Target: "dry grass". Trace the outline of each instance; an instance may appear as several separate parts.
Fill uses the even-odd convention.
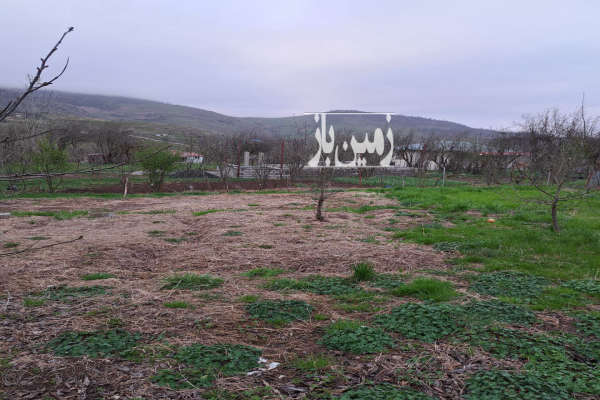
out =
[[[343,212],[326,213],[326,223],[315,222],[310,194],[260,194],[249,194],[137,198],[125,201],[89,199],[16,200],[4,205],[5,210],[64,210],[83,209],[92,212],[110,211],[109,217],[77,218],[61,221],[46,217],[11,218],[0,221],[5,240],[24,242],[27,237],[44,236],[59,241],[83,235],[83,241],[0,259],[0,338],[0,358],[9,359],[11,367],[2,378],[1,386],[11,399],[33,393],[33,398],[93,398],[100,393],[106,398],[183,398],[198,398],[188,392],[176,392],[151,384],[148,378],[161,367],[160,363],[81,359],[71,360],[42,353],[38,347],[65,330],[94,330],[106,327],[109,319],[121,319],[126,330],[142,332],[149,337],[162,335],[169,344],[192,344],[239,343],[261,348],[266,360],[281,362],[281,367],[258,376],[219,378],[218,387],[233,390],[269,385],[284,398],[298,396],[292,381],[298,374],[291,363],[298,355],[324,352],[318,344],[321,328],[337,318],[370,318],[373,314],[347,313],[336,307],[331,297],[299,292],[285,293],[267,291],[261,287],[264,279],[248,279],[240,274],[257,267],[280,268],[287,272],[277,277],[299,278],[313,274],[349,276],[353,263],[366,259],[373,264],[377,273],[411,272],[422,269],[445,269],[443,254],[424,246],[389,241],[391,233],[384,230],[390,218],[397,220],[393,227],[410,227],[426,219],[394,216],[396,210],[381,209],[370,213],[374,218]],[[265,298],[305,300],[315,307],[314,314],[326,315],[326,320],[299,321],[282,328],[249,319],[238,297],[254,294]],[[349,381],[340,379],[338,391],[366,379],[387,380],[421,349],[395,350],[373,358],[348,357],[331,351]],[[83,298],[73,304],[49,300],[42,307],[25,308],[22,301],[32,293],[56,285],[80,286],[91,284],[81,279],[82,275],[99,272],[112,274],[116,277],[97,282],[111,287],[109,295]],[[205,291],[161,290],[164,278],[175,273],[209,274],[225,280],[223,286]],[[442,351],[437,357],[447,379],[447,399],[460,392],[460,379],[453,383],[453,370],[481,362],[477,353],[457,359]],[[327,208],[390,204],[388,200],[371,193],[342,192],[327,201]],[[186,238],[175,244],[147,234],[153,230],[166,231],[165,237]],[[168,309],[162,303],[183,300],[194,307],[187,309]],[[384,311],[407,300],[391,297],[382,307]],[[218,208],[224,211],[195,216],[191,212]],[[176,210],[171,214],[144,214],[138,213],[165,209]],[[235,237],[222,236],[229,229],[243,234]],[[370,236],[377,237],[377,244],[360,240]],[[427,344],[425,350],[437,353],[441,350]]]

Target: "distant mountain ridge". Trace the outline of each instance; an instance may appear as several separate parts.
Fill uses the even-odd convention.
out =
[[[312,115],[273,118],[257,117],[235,117],[193,107],[169,104],[155,101],[118,96],[86,94],[47,90],[34,94],[30,100],[30,104],[40,103],[52,115],[75,118],[113,121],[140,122],[198,129],[208,133],[233,133],[250,131],[269,136],[292,135],[300,128],[307,126],[312,129],[315,123]],[[450,136],[466,135],[470,136],[479,135],[488,136],[494,132],[489,130],[473,128],[454,122],[394,114],[391,123],[393,131],[407,131],[411,130],[417,134],[424,135],[432,134]],[[337,130],[344,130],[356,133],[372,132],[376,127],[385,128],[385,116],[366,114],[349,116],[328,116],[329,120]],[[16,97],[19,92],[14,89],[0,89],[0,107]]]

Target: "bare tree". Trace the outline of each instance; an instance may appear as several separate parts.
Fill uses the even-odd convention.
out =
[[[414,133],[411,130],[407,135],[401,136],[400,135],[394,139],[396,144],[396,151],[398,155],[405,163],[407,167],[411,168],[415,167],[419,158],[417,149],[416,147],[417,145]]]
[[[527,171],[528,177],[535,188],[545,196],[544,203],[550,205],[552,218],[552,229],[556,232],[560,231],[558,220],[558,208],[560,203],[585,196],[589,191],[589,187],[582,190],[572,187],[565,191],[568,182],[572,180],[579,169],[586,170],[590,167],[590,159],[586,157],[586,144],[597,134],[595,121],[587,118],[583,102],[581,108],[573,114],[562,114],[557,110],[547,111],[539,115],[525,119],[524,126],[528,134],[531,157],[531,161]]]
[[[315,199],[317,203],[315,218],[319,221],[324,221],[325,219],[323,213],[323,206],[325,201],[332,193],[329,189],[332,181],[335,176],[335,168],[331,167],[320,167],[315,187],[313,189]]]
[[[237,155],[237,150],[235,140],[229,136],[214,136],[206,140],[205,151],[208,162],[213,163],[216,165],[219,176],[228,192],[229,187],[229,179],[233,171],[233,163]]]

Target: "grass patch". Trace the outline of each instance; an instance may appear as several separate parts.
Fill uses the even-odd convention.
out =
[[[501,185],[487,187],[463,185],[443,188],[416,188],[411,187],[377,190],[387,196],[395,199],[408,208],[425,209],[439,219],[453,222],[452,227],[436,226],[423,226],[397,232],[396,237],[428,245],[439,243],[455,243],[456,249],[464,256],[463,263],[482,263],[487,270],[516,270],[553,279],[579,279],[594,276],[600,264],[600,253],[597,249],[597,235],[600,228],[600,193],[595,193],[581,200],[575,200],[562,204],[559,211],[559,222],[562,228],[560,234],[552,233],[549,207],[538,202],[544,196],[533,187]],[[477,211],[483,214],[496,214],[495,224],[487,223],[485,217],[467,216],[463,213],[467,209]]]
[[[108,357],[113,357],[126,358],[131,355],[131,351],[138,343],[142,336],[137,333],[131,333],[121,329],[113,329],[106,331],[84,332],[65,332],[48,342],[46,348],[50,350],[56,355],[78,357],[86,355],[93,358]]]
[[[238,300],[243,303],[253,303],[259,300],[260,298],[260,296],[256,295],[246,295],[239,297]]]
[[[409,284],[399,286],[391,290],[390,293],[396,296],[405,297],[411,297],[436,302],[447,301],[457,297],[458,295],[453,286],[450,282],[429,278],[417,278]]]
[[[239,236],[243,235],[243,233],[239,231],[229,230],[222,235],[225,236]]]
[[[88,216],[88,211],[82,210],[76,210],[72,211],[64,210],[60,210],[58,211],[14,211],[10,214],[17,217],[45,216],[43,217],[53,217],[57,220],[66,220],[78,217]]]
[[[210,210],[206,210],[194,212],[192,214],[195,216],[201,216],[213,213],[227,211],[224,209],[208,209]]]
[[[342,351],[357,354],[379,353],[388,348],[393,347],[394,343],[393,339],[382,330],[364,325],[360,321],[344,320],[338,320],[327,327],[324,335],[319,343],[330,349]]]
[[[169,243],[173,243],[177,244],[178,243],[184,242],[188,239],[184,238],[165,238],[164,241]]]
[[[39,241],[51,239],[49,237],[41,236],[33,236],[35,237],[30,237],[27,239],[34,241]]]
[[[253,278],[271,278],[286,272],[285,270],[278,268],[271,268],[262,267],[256,268],[242,273],[242,276]]]
[[[148,235],[156,237],[161,236],[163,236],[166,232],[167,231],[157,230],[152,230],[147,232]]]
[[[39,307],[44,305],[45,303],[45,299],[41,298],[24,298],[23,301],[23,306],[29,308]]]
[[[371,281],[375,278],[376,274],[374,268],[372,264],[367,262],[361,262],[353,265],[352,268],[353,273],[352,278],[355,282]]]
[[[262,320],[270,323],[274,325],[281,326],[297,320],[305,320],[309,318],[314,308],[309,304],[303,301],[295,300],[264,300],[262,301],[256,301],[246,305],[246,312],[253,318]]]
[[[7,242],[3,244],[3,248],[15,248],[19,246],[21,244],[17,242]]]
[[[30,295],[37,297],[42,297],[49,300],[56,301],[70,302],[80,298],[91,297],[106,294],[108,288],[104,286],[100,286],[96,285],[92,286],[70,287],[63,285],[60,286],[50,287],[41,292],[35,292]]]
[[[265,249],[271,249],[275,246],[266,244],[262,244],[257,246],[260,248]]]
[[[164,306],[168,308],[178,309],[182,309],[193,308],[190,304],[184,301],[174,301],[170,302],[167,302],[163,303]]]
[[[109,273],[105,273],[99,272],[101,273],[92,273],[86,274],[81,277],[82,279],[87,281],[94,280],[100,280],[113,278],[117,277],[113,274]]]
[[[584,295],[579,292],[569,288],[561,287],[550,287],[545,289],[531,301],[530,307],[534,310],[544,311],[549,310],[554,310],[571,309],[583,306],[589,302]]]
[[[220,286],[224,283],[223,279],[206,275],[200,275],[189,273],[179,275],[174,275],[164,279],[165,284],[160,288],[163,290],[179,289],[180,290],[205,290],[215,288]]]
[[[152,215],[171,214],[175,214],[176,212],[176,210],[170,209],[165,209],[161,210],[157,210],[143,211],[137,213],[139,214],[148,215]]]
[[[447,304],[425,304],[407,303],[393,309],[390,313],[380,315],[375,317],[374,322],[386,330],[399,333],[403,336],[410,339],[418,339],[427,342],[431,342],[460,331],[464,328],[464,322],[460,317],[462,313],[462,308],[458,306]]]
[[[334,360],[326,356],[317,354],[312,354],[305,357],[301,357],[295,358],[292,362],[293,367],[301,371],[306,372],[314,373],[321,372],[326,370],[330,367]]]

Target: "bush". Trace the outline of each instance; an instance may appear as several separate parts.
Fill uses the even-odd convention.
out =
[[[137,157],[147,177],[149,185],[154,192],[159,192],[164,181],[165,176],[176,168],[176,164],[179,160],[179,156],[167,150],[160,150],[156,148],[148,148],[138,153]]]
[[[47,139],[43,139],[37,142],[38,147],[37,151],[33,152],[32,157],[33,164],[36,170],[44,175],[48,187],[48,191],[52,193],[56,190],[57,182],[57,178],[51,174],[67,171],[68,165],[68,156],[65,150],[60,148],[56,143],[52,143]]]
[[[221,286],[224,282],[222,278],[217,278],[207,275],[198,275],[190,273],[188,273],[181,275],[174,275],[164,279],[165,283],[161,289],[199,290],[209,289]]]

